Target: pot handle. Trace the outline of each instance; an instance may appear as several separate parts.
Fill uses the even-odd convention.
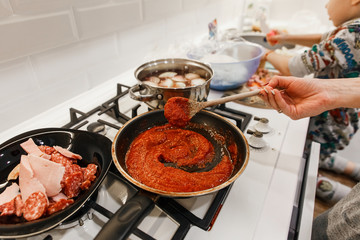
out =
[[[132,231],[154,207],[155,204],[152,199],[142,194],[138,194],[127,201],[112,217],[102,228],[95,238],[95,240],[110,239],[126,239],[130,235]]]
[[[132,87],[129,89],[130,97],[135,100],[139,101],[143,101],[145,102],[155,100],[160,100],[163,98],[161,94],[148,94],[142,95],[140,92],[142,90],[148,89],[149,88],[145,85],[141,84],[136,84],[136,85]],[[135,94],[135,92],[139,92],[139,94]]]

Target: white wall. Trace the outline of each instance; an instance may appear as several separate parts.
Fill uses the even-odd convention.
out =
[[[157,54],[159,56],[170,49],[175,49],[179,46],[191,42],[195,37],[208,35],[208,25],[215,17],[218,21],[219,29],[238,26],[245,0],[0,0],[0,85],[1,89],[0,100],[0,132],[50,108],[55,105],[94,87],[100,83],[119,74],[125,70],[138,66]],[[271,18],[283,22],[287,22],[293,11],[321,4],[324,0],[314,2],[310,0],[268,0],[271,4]],[[325,11],[324,7],[320,8]]]
[[[237,0],[0,0],[0,84],[1,88],[0,101],[0,132],[50,108],[91,88],[102,82],[119,74],[125,70],[138,66],[148,59],[152,53],[165,51],[171,46],[189,41],[200,35],[206,36],[208,32],[207,24],[217,17],[219,27],[230,26],[239,16],[242,12],[242,2]]]
[[[285,26],[290,32],[292,31],[295,33],[317,33],[325,31],[332,27],[332,23],[329,19],[325,5],[329,1],[327,0],[268,0],[271,2],[269,11],[270,13],[269,19],[276,22],[276,24],[281,24]]]

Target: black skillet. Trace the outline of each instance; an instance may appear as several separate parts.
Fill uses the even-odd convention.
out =
[[[26,154],[19,144],[27,140],[31,137],[37,145],[46,145],[50,146],[57,145],[70,150],[75,153],[79,154],[84,158],[77,163],[82,167],[86,167],[89,163],[95,163],[98,167],[97,177],[88,190],[82,191],[73,204],[63,210],[56,213],[50,216],[33,221],[27,222],[20,218],[16,217],[0,219],[0,238],[16,238],[32,236],[46,231],[55,227],[79,210],[96,190],[103,180],[110,167],[112,161],[111,150],[111,141],[107,137],[94,133],[77,130],[57,128],[46,128],[31,131],[21,134],[11,139],[0,145],[0,173],[1,185],[0,192],[4,191],[7,180],[7,177],[10,172],[20,161],[20,155]]]
[[[125,203],[105,225],[95,239],[126,239],[132,230],[144,216],[144,213],[153,207],[154,201],[156,202],[158,196],[173,197],[191,197],[198,196],[215,192],[227,186],[235,181],[242,173],[245,169],[247,165],[249,157],[249,147],[246,139],[241,130],[229,121],[217,114],[207,111],[201,111],[194,116],[190,121],[196,124],[188,129],[202,133],[209,140],[213,142],[211,131],[220,134],[225,137],[225,145],[235,144],[238,150],[237,157],[232,159],[234,167],[233,172],[228,180],[219,186],[195,192],[170,192],[148,187],[130,176],[127,171],[125,160],[127,151],[135,138],[142,132],[152,127],[162,125],[167,123],[163,109],[159,110],[155,110],[145,113],[134,118],[124,124],[117,134],[113,142],[112,149],[113,160],[116,167],[125,178],[132,183],[142,189],[136,196]],[[132,216],[127,218],[122,217],[125,215]]]

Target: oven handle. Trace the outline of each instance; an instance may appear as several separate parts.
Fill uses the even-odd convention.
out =
[[[138,194],[127,201],[124,205],[120,207],[117,211],[112,217],[102,228],[95,238],[95,240],[110,239],[126,239],[138,225],[148,214],[154,207],[155,203],[152,199],[142,194]]]
[[[163,98],[162,94],[157,93],[147,94],[142,94],[141,91],[142,91],[146,93],[153,92],[147,85],[141,84],[137,84],[129,89],[130,97],[135,100],[145,102],[155,100],[160,100]],[[139,94],[136,94],[134,93],[139,92]]]

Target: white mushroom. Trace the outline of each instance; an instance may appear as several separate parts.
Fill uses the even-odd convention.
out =
[[[177,73],[175,72],[163,72],[165,73],[161,73],[159,76],[159,78],[171,78],[177,75]]]
[[[189,80],[194,80],[192,79],[200,78],[200,75],[199,75],[195,73],[187,73],[186,75],[185,73],[185,78]]]
[[[183,75],[177,75],[171,78],[173,81],[180,82],[186,82],[187,81],[184,77]]]
[[[174,82],[170,79],[166,78],[168,79],[162,80],[159,84],[159,86],[164,87],[172,87],[174,86]]]
[[[177,87],[181,88],[186,87],[186,83],[184,82],[175,82],[175,87]]]
[[[201,78],[197,78],[192,80],[191,79],[191,84],[192,86],[196,86],[204,84],[206,82],[205,79]]]
[[[150,76],[152,77],[147,78],[147,80],[157,84],[160,82],[160,78],[159,78],[155,76]]]
[[[149,86],[158,87],[159,85],[158,84],[151,81],[143,81],[143,83],[149,85]]]

